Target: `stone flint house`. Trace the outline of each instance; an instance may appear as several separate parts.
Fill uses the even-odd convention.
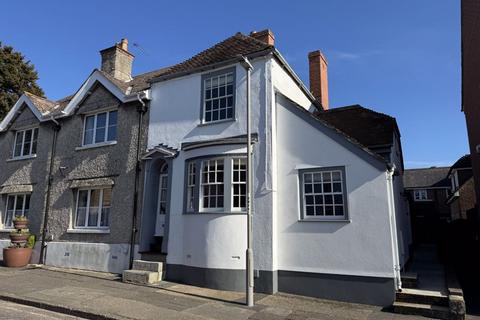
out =
[[[128,50],[126,40],[102,52],[102,70],[95,70],[74,95],[59,101],[51,101],[24,94],[0,125],[1,168],[0,172],[1,198],[0,212],[3,230],[7,231],[12,215],[27,214],[32,221],[32,229],[40,234],[45,230],[44,263],[51,265],[115,272],[129,269],[132,259],[163,261],[167,280],[226,290],[245,290],[246,210],[246,119],[247,69],[251,66],[250,92],[252,105],[254,197],[253,236],[255,287],[258,292],[273,293],[279,291],[340,300],[390,306],[401,284],[400,271],[408,259],[411,237],[406,200],[403,194],[403,162],[399,131],[394,118],[359,106],[328,109],[327,60],[318,50],[309,53],[310,89],[305,86],[275,47],[273,34],[267,30],[245,35],[238,33],[181,63],[138,76],[131,76],[133,56]]]

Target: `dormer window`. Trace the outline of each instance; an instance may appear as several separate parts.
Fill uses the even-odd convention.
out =
[[[83,142],[83,146],[88,146],[106,144],[110,142],[115,142],[117,133],[117,111],[111,111],[107,112],[103,112],[92,115],[85,116]]]
[[[235,95],[234,91],[235,83],[235,69],[228,69],[230,70],[212,73],[202,76],[203,86],[203,123],[210,123],[234,119],[234,113]]]
[[[13,158],[24,158],[35,156],[37,151],[38,128],[34,128],[30,129],[17,131],[15,137],[15,144],[13,154]]]

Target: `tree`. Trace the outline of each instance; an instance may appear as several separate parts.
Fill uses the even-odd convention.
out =
[[[4,117],[17,101],[24,91],[43,97],[44,93],[43,91],[36,82],[38,79],[38,75],[30,61],[25,61],[25,57],[20,52],[16,52],[11,46],[4,46],[0,41],[0,121]]]

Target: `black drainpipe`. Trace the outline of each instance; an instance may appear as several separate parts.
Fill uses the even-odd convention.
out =
[[[139,114],[138,127],[137,138],[136,161],[135,175],[134,194],[133,212],[132,221],[131,238],[130,243],[130,247],[129,268],[131,269],[133,265],[134,256],[135,240],[137,231],[138,201],[139,178],[141,170],[140,160],[142,132],[143,117],[147,110],[147,106],[141,99],[139,95],[137,95],[138,100],[141,104],[137,109]]]
[[[45,264],[45,251],[46,243],[45,245],[47,231],[48,227],[48,220],[50,208],[50,191],[52,183],[53,178],[52,174],[53,170],[55,154],[57,138],[58,131],[61,129],[61,125],[57,121],[52,118],[51,120],[54,124],[53,129],[53,134],[51,151],[50,156],[50,162],[48,176],[46,195],[46,200],[44,216],[43,221],[42,235],[41,246],[40,251],[39,264]]]

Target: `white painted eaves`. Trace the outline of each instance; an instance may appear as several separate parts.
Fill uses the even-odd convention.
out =
[[[17,101],[13,107],[7,114],[4,119],[0,122],[0,132],[2,132],[6,130],[8,126],[15,117],[15,116],[20,110],[23,104],[26,104],[39,121],[44,121],[42,114],[37,108],[31,100],[26,94],[22,94],[22,95]]]

